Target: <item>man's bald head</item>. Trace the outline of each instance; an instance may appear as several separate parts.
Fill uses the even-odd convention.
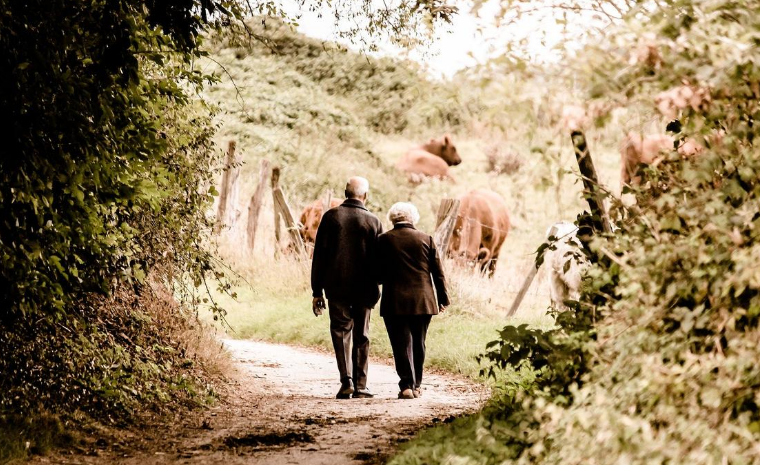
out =
[[[345,192],[346,198],[357,199],[362,201],[366,200],[369,187],[369,183],[367,179],[359,176],[354,176],[349,179],[346,185]]]

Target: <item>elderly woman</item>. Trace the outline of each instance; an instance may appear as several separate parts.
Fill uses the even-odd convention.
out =
[[[434,242],[431,236],[415,229],[414,225],[419,219],[419,213],[413,204],[400,202],[392,205],[387,218],[393,223],[393,229],[379,236],[377,247],[379,281],[383,288],[380,313],[384,320],[393,351],[396,370],[400,378],[399,399],[412,399],[421,395],[420,387],[422,380],[425,355],[425,342],[427,330],[432,317],[445,309],[449,304],[444,275]]]

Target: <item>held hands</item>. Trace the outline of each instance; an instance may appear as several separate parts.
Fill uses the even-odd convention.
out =
[[[324,298],[322,297],[314,297],[312,303],[312,308],[314,315],[318,317],[318,316],[322,315],[323,311],[326,307]]]
[[[444,313],[444,311],[445,311],[447,307],[443,305],[439,305],[439,313]]]

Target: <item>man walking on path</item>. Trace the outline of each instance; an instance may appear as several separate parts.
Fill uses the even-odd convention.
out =
[[[311,274],[314,314],[319,317],[325,307],[324,292],[329,304],[330,330],[341,380],[341,387],[336,397],[345,400],[352,395],[356,398],[370,398],[374,396],[366,387],[368,366],[370,312],[379,299],[379,289],[374,272],[375,253],[378,236],[382,233],[382,225],[379,219],[365,208],[369,184],[366,179],[358,176],[349,179],[345,189],[346,200],[339,206],[328,210],[324,215],[317,232],[314,249]]]

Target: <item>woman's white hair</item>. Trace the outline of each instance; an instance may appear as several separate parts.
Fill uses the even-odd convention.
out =
[[[413,204],[406,202],[396,202],[390,209],[388,213],[388,218],[394,225],[403,222],[410,223],[413,225],[419,221],[420,217],[418,210]]]

